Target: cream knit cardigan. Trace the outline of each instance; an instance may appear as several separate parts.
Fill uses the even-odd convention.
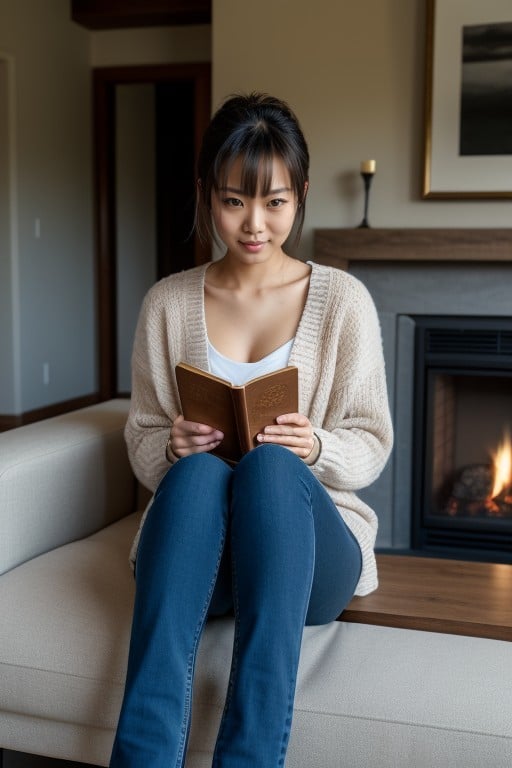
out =
[[[326,489],[361,547],[363,568],[355,594],[364,595],[375,589],[378,583],[374,549],[377,527],[377,516],[354,492],[373,482],[384,468],[392,446],[392,428],[388,403],[380,329],[373,301],[363,284],[351,275],[335,268],[313,264],[308,295],[288,363],[298,367],[300,412],[308,416],[321,443],[321,454],[310,468]],[[135,337],[132,360],[132,388],[131,405],[125,432],[129,455],[135,474],[153,492],[169,467],[165,452],[170,426],[180,411],[174,367],[181,360],[208,371],[207,342],[204,308],[204,277],[208,264],[164,278],[150,289],[142,306]],[[131,553],[135,557],[140,530]]]

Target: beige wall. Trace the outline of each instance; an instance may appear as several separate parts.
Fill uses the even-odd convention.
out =
[[[209,61],[211,56],[211,29],[209,25],[110,30],[91,32],[91,65],[95,67],[168,63]]]
[[[89,34],[71,22],[69,0],[42,3],[37,0],[0,0],[0,57],[9,62],[11,74],[7,121],[11,127],[9,200],[2,204],[9,209],[10,238],[3,238],[3,272],[10,275],[10,340],[0,345],[0,366],[7,366],[11,375],[3,378],[0,394],[0,413],[19,412],[90,393],[96,389],[95,310],[92,215],[91,106],[90,92]]]
[[[420,200],[423,93],[424,0],[271,0],[245,1],[213,0],[213,26],[89,32],[70,21],[69,0],[0,0],[0,57],[3,63],[2,102],[5,106],[5,61],[12,63],[12,114],[1,117],[15,128],[11,139],[13,180],[1,188],[3,196],[9,190],[12,219],[2,218],[1,291],[3,323],[12,323],[9,334],[0,335],[0,365],[11,369],[1,380],[0,413],[19,412],[96,391],[97,380],[92,194],[91,67],[212,60],[214,105],[235,90],[263,89],[288,99],[299,114],[310,145],[312,160],[308,217],[301,257],[311,257],[313,227],[358,225],[362,214],[362,186],[358,171],[361,159],[376,158],[377,172],[372,191],[370,219],[373,226],[396,227],[480,226],[484,227],[511,226],[511,202],[437,202]],[[43,377],[46,363],[50,374],[48,384]],[[16,229],[6,232],[12,220]]]
[[[10,161],[10,179],[5,172],[0,182],[0,321],[0,414],[13,415],[97,391],[96,298],[93,228],[91,67],[210,60],[210,26],[203,26],[90,32],[71,21],[69,0],[0,0],[0,162]],[[7,137],[7,126],[13,126],[13,135]]]
[[[14,169],[12,167],[14,159],[13,132],[13,90],[14,76],[12,60],[0,52],[0,413],[7,409],[12,412],[16,407],[15,369],[20,369],[15,360],[14,328],[19,316],[14,305],[14,294],[18,295],[14,257],[12,252],[16,250],[13,234],[12,222],[14,218],[13,191],[12,186]]]
[[[213,0],[213,104],[236,90],[264,90],[288,100],[299,115],[310,146],[312,161],[308,211],[301,256],[312,257],[312,227],[355,227],[362,218],[363,195],[359,169],[361,159],[376,158],[377,170],[371,193],[370,222],[374,227],[509,227],[512,222],[511,201],[433,201],[420,199],[423,125],[423,69],[425,26],[425,0],[361,0],[357,2],[325,0],[259,0],[253,11],[237,0]]]

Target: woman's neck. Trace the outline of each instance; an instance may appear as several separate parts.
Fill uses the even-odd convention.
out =
[[[281,251],[281,254],[267,261],[259,263],[243,263],[227,254],[221,259],[211,264],[207,272],[207,282],[213,286],[234,290],[244,290],[251,291],[279,287],[285,283],[291,267],[296,260]]]

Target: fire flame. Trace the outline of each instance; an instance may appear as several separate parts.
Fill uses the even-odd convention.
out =
[[[498,447],[496,452],[492,454],[494,466],[494,483],[490,498],[495,498],[505,490],[508,490],[512,484],[512,445],[510,435],[506,433],[502,442]]]

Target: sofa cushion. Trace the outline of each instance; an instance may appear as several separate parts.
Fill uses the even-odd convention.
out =
[[[134,501],[136,485],[127,456],[123,434],[129,401],[119,399],[64,414],[0,434],[0,573],[53,548],[91,534],[136,509]]]
[[[508,768],[512,749],[512,644],[499,641],[336,622],[325,626],[305,628],[287,768],[337,768],[341,765],[387,768],[444,765],[449,754],[451,766]],[[132,515],[85,539],[66,545],[17,567],[0,578],[0,723],[48,723],[47,730],[80,733],[76,755],[68,750],[67,757],[107,764],[122,696],[134,587],[126,557],[140,517]],[[233,620],[222,619],[209,622],[199,650],[188,768],[211,766],[211,755],[222,710],[229,671],[233,633]],[[93,742],[103,733],[100,757],[96,746],[87,746],[86,733]],[[19,742],[10,741],[11,748],[23,748],[23,733]]]
[[[133,575],[128,566],[128,550],[138,525],[139,515],[133,514],[86,538],[66,545],[28,561],[0,577],[0,610],[3,617],[0,627],[0,709],[36,716],[113,728],[116,723],[123,687],[134,590]]]
[[[512,751],[512,643],[485,639],[340,622],[322,626],[305,628],[298,679],[287,768],[339,768],[345,766],[352,768],[433,768],[441,765],[453,768],[510,768]],[[201,694],[196,698],[189,750],[190,758],[189,768],[203,768],[210,764],[204,760],[205,744],[212,749],[222,707],[233,634],[232,623],[222,620],[209,625],[203,639],[195,683]]]

